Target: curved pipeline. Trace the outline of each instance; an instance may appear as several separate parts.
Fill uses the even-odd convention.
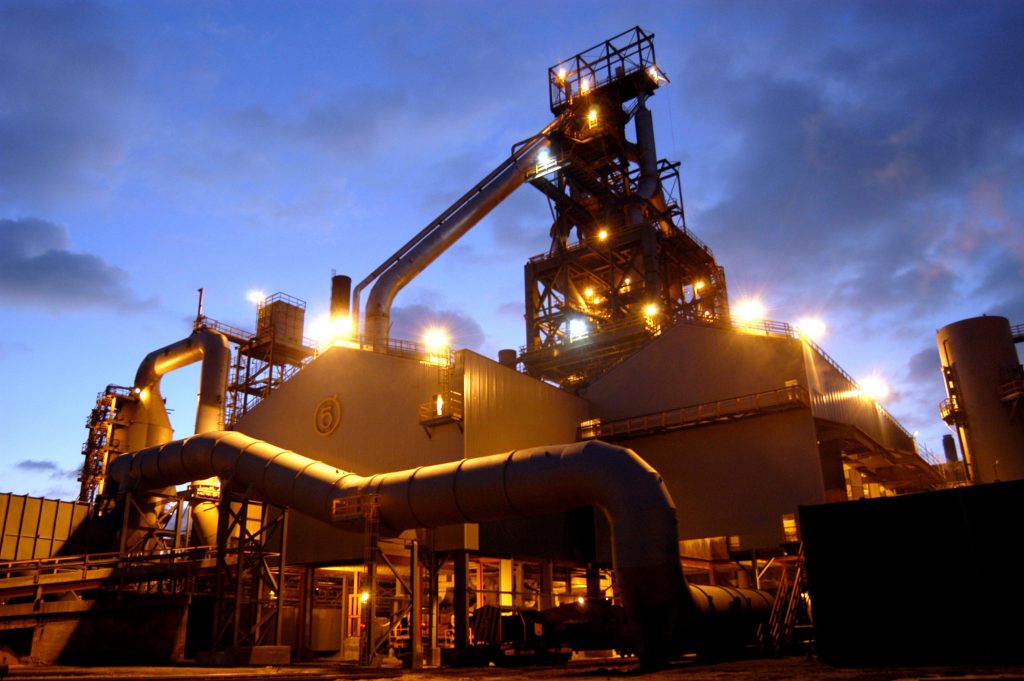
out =
[[[365,334],[375,345],[388,343],[390,308],[397,293],[416,276],[521,185],[525,182],[526,169],[534,164],[540,151],[550,146],[548,134],[560,126],[563,120],[560,116],[535,136],[516,149],[513,154],[394,254],[365,279],[358,284],[353,293],[353,309],[357,319],[359,314],[359,297],[362,289],[372,281],[377,279],[367,300],[365,315]]]
[[[166,374],[198,361],[202,361],[195,425],[195,433],[224,430],[224,409],[231,356],[229,341],[222,333],[204,327],[197,329],[188,337],[149,353],[140,364],[135,377],[134,388],[139,396],[139,404],[128,430],[129,449],[136,450],[169,442],[173,433],[165,404],[159,392],[160,379]],[[216,542],[217,510],[213,503],[201,503],[192,508],[200,543],[211,544]],[[216,480],[207,481],[211,476],[205,475],[180,481],[214,485]],[[154,514],[157,501],[147,503],[147,513]],[[171,493],[174,489],[165,489],[164,493]]]
[[[208,433],[146,449],[114,461],[108,472],[121,491],[154,488],[214,475],[250,490],[263,499],[337,526],[352,522],[334,522],[335,501],[378,494],[381,524],[393,530],[541,515],[592,504],[605,513],[612,528],[613,559],[622,601],[638,644],[641,661],[646,667],[664,664],[678,653],[676,634],[695,609],[678,559],[678,531],[674,504],[658,473],[631,450],[597,441],[531,449],[363,477],[235,432]]]
[[[186,338],[149,353],[140,364],[135,377],[134,387],[140,391],[146,389],[157,392],[162,375],[198,361],[202,361],[198,404],[195,423],[195,432],[200,433],[224,429],[223,415],[230,362],[230,348],[228,339],[222,333],[206,328],[199,328]]]

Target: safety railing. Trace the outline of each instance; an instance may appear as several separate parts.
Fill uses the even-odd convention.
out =
[[[435,348],[419,342],[390,337],[384,342],[362,335],[354,337],[342,337],[318,347],[317,351],[318,355],[333,347],[343,347],[414,359],[441,366],[450,366],[454,364],[454,351],[450,348]]]
[[[782,388],[672,409],[659,412],[605,422],[595,419],[582,422],[577,431],[577,437],[581,440],[635,436],[660,431],[676,429],[703,423],[738,417],[747,414],[752,415],[785,408],[802,406],[810,408],[810,400],[807,392],[802,386],[787,386]]]
[[[173,565],[185,561],[195,561],[211,559],[215,556],[216,547],[191,547],[163,550],[157,553],[132,553],[108,552],[35,559],[26,559],[0,563],[0,593],[4,587],[4,580],[19,578],[19,582],[29,578],[35,583],[43,581],[45,577],[55,576],[88,578],[90,571],[99,569],[152,566],[152,567]]]
[[[858,391],[862,391],[861,385],[847,372],[819,345],[809,337],[801,333],[791,325],[785,322],[766,320],[760,320],[755,322],[735,322],[731,324],[732,328],[746,332],[762,332],[766,335],[799,339],[808,345],[838,373],[845,379]],[[890,413],[880,404],[876,404],[877,410],[887,421],[901,433],[912,440],[914,439],[910,432]]]
[[[238,344],[242,344],[250,342],[256,338],[256,333],[241,328],[224,323],[206,316],[200,316],[194,323],[194,330],[204,327],[222,333],[232,342]],[[316,347],[317,343],[311,338],[303,336],[302,341],[302,346],[311,351]]]
[[[607,84],[637,72],[655,69],[651,76],[655,85],[664,78],[655,65],[653,34],[648,34],[637,26],[557,64],[549,69],[549,101],[552,112],[556,113],[576,97],[587,94]]]
[[[419,405],[419,421],[421,425],[436,425],[461,421],[464,415],[464,403],[462,393],[450,390],[436,394],[432,400]]]
[[[1024,378],[1014,378],[1001,384],[999,388],[999,394],[1000,400],[1005,401],[1016,399],[1024,395]]]
[[[957,419],[960,410],[955,400],[951,398],[945,398],[938,405],[941,419],[948,424],[954,423]]]

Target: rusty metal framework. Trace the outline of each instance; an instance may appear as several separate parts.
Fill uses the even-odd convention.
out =
[[[653,36],[637,27],[583,52],[549,69],[551,111],[567,118],[564,126],[552,135],[552,152],[541,156],[529,175],[530,182],[548,197],[554,218],[549,252],[531,258],[525,268],[525,310],[527,342],[519,357],[529,373],[569,388],[579,388],[680,319],[715,321],[729,319],[725,275],[709,248],[686,228],[678,164],[656,159],[650,114],[644,103],[667,78],[655,63]],[[636,128],[636,142],[626,137],[629,123]]]
[[[93,502],[98,495],[102,494],[106,476],[106,467],[113,458],[125,453],[128,441],[126,431],[130,423],[130,413],[138,400],[137,395],[128,387],[109,385],[97,397],[96,405],[91,411],[86,423],[88,435],[82,451],[84,458],[82,469],[78,479],[81,483],[79,501]]]
[[[280,605],[284,583],[285,543],[287,532],[287,512],[283,508],[251,500],[248,495],[222,491],[218,526],[213,646],[215,650],[238,646],[276,645],[280,639],[282,624]]]
[[[203,315],[198,316],[194,324],[195,329],[206,327],[224,334],[233,345],[234,355],[229,376],[225,408],[225,427],[231,429],[241,417],[309,362],[316,353],[314,344],[303,336],[305,301],[279,292],[268,297],[257,305],[257,328],[255,333],[219,322]]]

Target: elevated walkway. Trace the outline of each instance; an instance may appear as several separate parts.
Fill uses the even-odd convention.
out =
[[[196,573],[214,569],[216,546],[168,550],[157,555],[135,555],[116,552],[79,555],[31,560],[23,560],[0,563],[0,604],[0,621],[8,614],[13,602],[31,599],[37,602],[49,595],[103,588],[121,588],[127,583],[137,583],[155,579],[165,579],[172,573]]]
[[[787,386],[783,388],[672,409],[655,413],[603,422],[599,418],[582,423],[576,432],[579,440],[599,439],[613,441],[686,428],[696,427],[757,416],[778,411],[811,406],[807,391],[800,386]]]

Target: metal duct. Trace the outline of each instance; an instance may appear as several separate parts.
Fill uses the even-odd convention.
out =
[[[198,361],[202,361],[195,426],[195,433],[222,431],[224,427],[224,409],[231,356],[229,341],[222,333],[204,327],[196,330],[188,337],[149,353],[142,361],[136,373],[134,388],[139,394],[139,405],[128,431],[129,449],[136,450],[169,442],[173,434],[165,404],[159,390],[160,381],[163,375]],[[192,509],[200,543],[211,544],[216,542],[217,510],[213,503],[199,503]],[[210,474],[179,481],[211,486],[216,485],[217,480],[206,480]],[[147,504],[147,513],[155,515],[157,500]],[[171,493],[173,489],[163,491]]]
[[[636,193],[641,198],[649,202],[659,212],[664,214],[667,208],[661,186],[660,176],[657,166],[658,161],[656,148],[652,113],[642,102],[635,113],[635,128],[637,139],[638,157],[638,164],[640,168],[640,180]],[[673,225],[666,220],[659,220],[659,226],[666,235],[671,234]],[[644,220],[637,207],[631,214],[630,218],[632,223],[636,224]]]
[[[150,391],[144,400],[148,412],[162,412],[167,430],[159,428],[145,436],[146,442],[137,448],[159,444],[169,441],[171,435],[164,405],[159,393],[159,384],[163,375],[198,361],[202,361],[195,429],[196,433],[222,430],[224,426],[223,415],[230,362],[230,348],[228,339],[222,334],[209,328],[199,328],[186,338],[149,353],[143,360],[136,373],[134,388],[140,392]],[[157,419],[152,425],[162,425]]]
[[[526,171],[535,164],[538,153],[550,146],[549,133],[561,126],[563,118],[559,117],[535,136],[518,146],[509,157],[479,183],[452,205],[357,285],[353,293],[353,311],[358,318],[360,293],[365,286],[376,279],[367,301],[365,316],[365,335],[376,345],[386,345],[389,335],[390,308],[397,293],[416,276],[521,185],[525,182]]]
[[[260,498],[332,524],[335,501],[370,494],[379,495],[381,524],[393,530],[541,515],[591,505],[604,511],[612,528],[613,560],[622,601],[638,643],[638,653],[645,667],[665,663],[678,653],[677,635],[685,621],[693,621],[696,609],[679,564],[676,508],[658,473],[631,450],[597,441],[528,449],[365,477],[359,476],[235,432],[208,433],[154,447],[115,460],[108,472],[120,491],[155,488],[215,475],[256,493]]]

